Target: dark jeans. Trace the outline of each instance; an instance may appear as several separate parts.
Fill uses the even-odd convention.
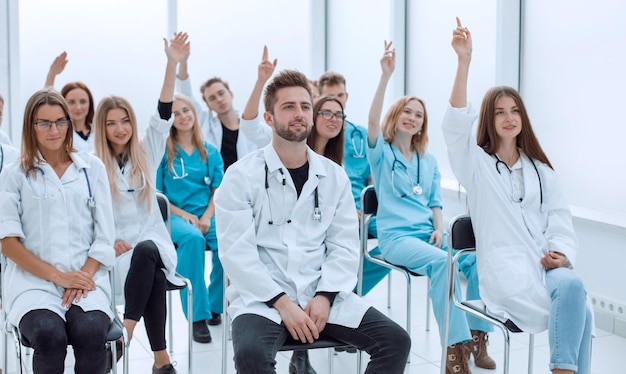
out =
[[[411,342],[409,335],[403,328],[374,308],[369,308],[359,325],[356,329],[334,324],[327,324],[322,334],[352,345],[359,349],[367,352],[371,357],[365,373],[382,373],[391,374],[404,372],[410,348]],[[243,314],[234,319],[232,325],[232,333],[235,365],[237,372],[241,374],[252,373],[275,373],[275,357],[279,349],[288,338],[289,333],[283,324],[279,325],[264,317],[253,314]]]
[[[19,328],[22,335],[30,344],[34,351],[32,362],[34,373],[43,373],[47,374],[64,373],[64,363],[67,351],[67,345],[72,344],[76,361],[74,369],[75,374],[86,374],[103,373],[105,369],[107,356],[105,346],[107,340],[106,336],[110,322],[109,318],[103,311],[96,311],[84,312],[80,306],[72,305],[65,314],[66,322],[57,314],[47,309],[39,309],[33,310],[24,315],[19,324]]]
[[[138,321],[143,315],[145,327],[152,351],[161,351],[166,349],[165,331],[166,317],[166,288],[167,280],[163,271],[164,265],[160,257],[157,246],[150,239],[139,243],[135,246],[131,260],[130,267],[126,280],[124,290],[126,303],[124,318]]]

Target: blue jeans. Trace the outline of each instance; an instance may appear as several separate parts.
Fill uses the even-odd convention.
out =
[[[74,372],[78,374],[104,373],[107,359],[105,345],[107,341],[106,337],[110,321],[109,317],[102,311],[94,311],[84,312],[80,306],[72,305],[65,314],[67,322],[54,312],[46,309],[35,309],[25,314],[19,322],[20,333],[30,344],[34,351],[32,364],[34,373],[63,373],[68,343],[73,345],[75,360]]]
[[[586,293],[582,281],[572,270],[560,267],[546,272],[546,284],[552,300],[549,318],[550,369],[572,370],[578,374],[590,374],[591,337],[592,327],[592,313],[586,303]]]
[[[408,235],[391,240],[379,241],[380,248],[385,259],[391,263],[404,266],[417,273],[427,275],[431,281],[429,293],[432,303],[434,314],[438,324],[440,338],[443,333],[446,298],[447,266],[447,233],[443,238],[442,249],[428,243],[428,237],[424,238]],[[470,329],[488,332],[493,331],[493,326],[489,323],[473,316],[468,316],[458,308],[451,306],[450,311],[448,340],[444,346],[449,346],[461,342],[465,342],[471,339]],[[480,299],[475,254],[470,253],[461,257],[458,265],[467,280],[467,288],[466,293],[467,299]],[[461,299],[459,276],[455,274],[455,287],[457,298]]]
[[[369,308],[358,327],[352,328],[334,324],[327,324],[321,334],[328,336],[352,345],[359,349],[367,352],[371,356],[365,374],[382,373],[391,374],[404,372],[411,344],[410,337],[404,329],[374,308]],[[267,318],[253,314],[243,314],[234,319],[232,326],[232,332],[235,366],[238,374],[257,373],[275,373],[275,357],[279,349],[289,337],[289,333],[283,324],[277,324]]]

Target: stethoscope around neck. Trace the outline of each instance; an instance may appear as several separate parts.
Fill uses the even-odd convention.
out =
[[[405,194],[407,193],[400,194],[396,191],[395,180],[396,164],[402,165],[405,169],[407,173],[408,178],[412,188],[411,194],[420,195],[422,195],[423,191],[420,182],[420,172],[421,174],[420,165],[420,159],[419,152],[415,152],[417,157],[417,161],[416,184],[414,184],[409,172],[407,168],[398,160],[394,150],[391,144],[392,143],[388,143],[394,158],[392,165],[391,174],[391,182],[393,191],[396,196],[402,198],[409,196],[410,194]]]
[[[34,193],[33,198],[37,200],[43,200],[47,199],[53,195],[48,195],[48,188],[45,176],[45,172],[41,167],[37,166],[33,166],[33,169],[41,173],[43,181],[44,191],[43,195],[38,195],[32,185],[31,180],[30,173],[26,172],[26,178]],[[89,208],[93,217],[95,206],[96,206],[89,179],[86,168],[81,168],[85,177],[88,190],[88,196],[87,204]]]
[[[538,178],[540,197],[540,208],[542,212],[545,210],[543,195],[542,182],[540,174],[536,165],[532,158],[528,157],[532,165],[536,172]],[[501,160],[497,154],[494,154],[496,159],[495,167],[497,171],[501,176],[501,172],[499,168],[500,165],[504,165],[509,174],[510,179],[513,172],[509,166],[505,162]],[[520,198],[517,202],[520,202],[524,199]],[[513,189],[512,184],[510,189]]]
[[[353,127],[353,131],[351,132],[350,141],[354,152],[351,155],[351,157],[356,158],[366,158],[365,151],[365,140],[362,133],[358,130],[354,124],[347,122]],[[357,141],[359,146],[357,151]]]
[[[273,217],[272,204],[269,191],[269,169],[266,163],[265,166],[265,189],[268,201],[270,214],[270,218],[268,222],[269,225],[281,225],[285,223],[290,223],[293,221],[289,218],[286,218],[284,221],[279,223],[274,221]],[[320,223],[322,218],[321,210],[319,207],[319,202],[318,187],[316,187],[314,191],[314,199],[313,220]],[[283,211],[287,213],[285,201],[286,179],[285,173],[282,168],[278,168],[281,178],[282,189]]]
[[[173,176],[171,177],[175,180],[185,179],[188,175],[188,174],[185,170],[185,168],[184,161],[182,156],[179,156],[179,158],[181,166],[181,172],[179,175],[176,171],[176,169],[174,166],[172,161],[172,166],[171,168]],[[209,163],[208,156],[207,154],[206,167],[207,174],[203,178],[203,180],[206,185],[210,185],[211,182],[209,170]]]

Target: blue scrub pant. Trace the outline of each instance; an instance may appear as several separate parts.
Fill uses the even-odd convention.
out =
[[[221,314],[223,310],[223,269],[218,256],[214,218],[209,231],[203,236],[201,231],[177,215],[172,215],[172,241],[177,244],[177,255],[178,259],[177,272],[191,281],[193,290],[193,321],[195,322],[207,319],[212,317],[211,312]],[[209,287],[207,288],[204,276],[205,272],[205,252],[207,248],[211,250],[212,256],[212,267]],[[187,317],[187,304],[186,291],[181,289],[180,294],[183,311]]]
[[[429,291],[435,317],[438,324],[440,338],[443,334],[446,297],[447,265],[447,234],[444,235],[442,249],[428,243],[429,237],[421,237],[408,235],[391,240],[379,241],[379,245],[385,259],[391,263],[404,266],[417,273],[426,275],[430,278],[431,284]],[[459,309],[453,306],[450,309],[449,332],[447,346],[471,340],[471,335],[469,329],[487,332],[493,331],[493,326],[489,323],[475,317],[469,316]],[[475,254],[472,253],[462,256],[459,262],[459,268],[464,274],[468,282],[466,293],[468,299],[480,299],[479,293]],[[460,283],[457,273],[455,276],[457,297],[461,299]]]
[[[389,269],[369,261],[364,261],[363,266],[363,281],[362,296],[366,295],[372,289],[391,271]],[[374,215],[370,221],[368,228],[369,237],[376,237],[377,233],[376,220]],[[379,247],[374,247],[369,253],[373,256],[381,253]]]
[[[582,281],[572,270],[560,267],[546,272],[546,284],[551,297],[551,306],[549,318],[549,322],[550,370],[555,368],[574,371],[578,374],[590,374],[591,337],[593,320],[591,311],[586,304],[586,293]]]

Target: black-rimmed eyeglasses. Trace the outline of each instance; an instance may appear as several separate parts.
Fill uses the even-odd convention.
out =
[[[335,112],[331,112],[330,110],[321,110],[317,112],[317,114],[322,116],[323,118],[327,120],[331,120],[333,117],[340,121],[344,121],[346,117],[346,116],[343,112],[339,111]]]

